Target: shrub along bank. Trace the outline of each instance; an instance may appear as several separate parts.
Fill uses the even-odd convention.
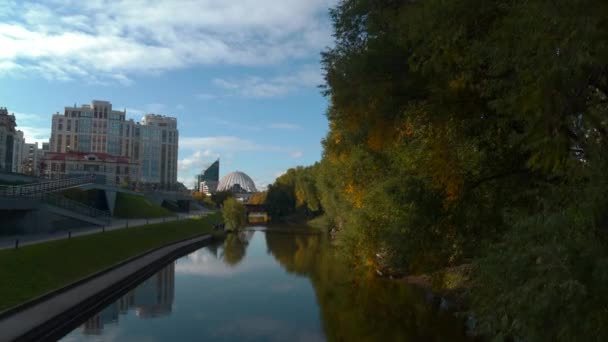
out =
[[[221,221],[221,214],[214,214],[203,218],[169,222],[112,231],[22,247],[18,249],[0,250],[0,294],[0,311],[34,298],[50,291],[60,288],[94,273],[152,249],[177,241],[213,231],[211,223]]]

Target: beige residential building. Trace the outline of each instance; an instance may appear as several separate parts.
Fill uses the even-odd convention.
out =
[[[63,114],[58,113],[53,116],[52,131],[49,148],[51,153],[60,153],[79,152],[97,154],[106,154],[110,156],[128,158],[131,178],[125,181],[130,184],[152,185],[162,188],[173,188],[177,181],[177,155],[178,139],[177,122],[176,118],[153,114],[148,114],[143,117],[141,123],[126,119],[126,110],[121,111],[113,110],[111,102],[95,100],[89,105],[65,107]],[[58,174],[58,171],[48,170],[51,175]],[[109,177],[108,182],[115,183]]]

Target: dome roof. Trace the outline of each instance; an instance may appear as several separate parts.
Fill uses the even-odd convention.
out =
[[[239,185],[245,192],[258,192],[253,181],[248,175],[244,173],[239,171],[235,171],[228,174],[223,177],[220,181],[218,186],[217,191],[231,191],[235,185]]]

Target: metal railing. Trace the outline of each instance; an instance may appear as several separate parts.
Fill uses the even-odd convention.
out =
[[[29,184],[0,187],[0,196],[5,197],[26,197],[33,196],[42,193],[58,192],[69,188],[95,182],[95,175],[87,175],[85,176],[53,180]]]
[[[44,203],[51,205],[79,214],[97,219],[109,223],[111,217],[109,212],[97,209],[54,193],[76,186],[92,183],[95,181],[95,175],[80,176],[82,177],[67,178],[36,183],[14,186],[10,186],[0,187],[0,197],[24,197],[37,199]]]

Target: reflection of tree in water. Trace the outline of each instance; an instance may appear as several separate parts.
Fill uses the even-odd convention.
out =
[[[252,234],[248,234],[248,232],[241,231],[228,234],[225,239],[222,248],[222,257],[224,262],[228,265],[233,267],[239,264],[244,257],[245,256],[247,247]]]
[[[212,243],[208,245],[204,248],[207,249],[210,253],[210,254],[216,258],[218,258],[218,249],[220,245],[219,243]]]
[[[369,340],[386,341],[464,341],[464,324],[447,312],[442,312],[425,300],[421,291],[399,282],[383,279],[369,275],[357,273],[336,255],[324,235],[272,233],[267,231],[266,240],[269,251],[288,272],[309,277],[315,290],[321,313],[326,338],[331,341],[365,341]]]

